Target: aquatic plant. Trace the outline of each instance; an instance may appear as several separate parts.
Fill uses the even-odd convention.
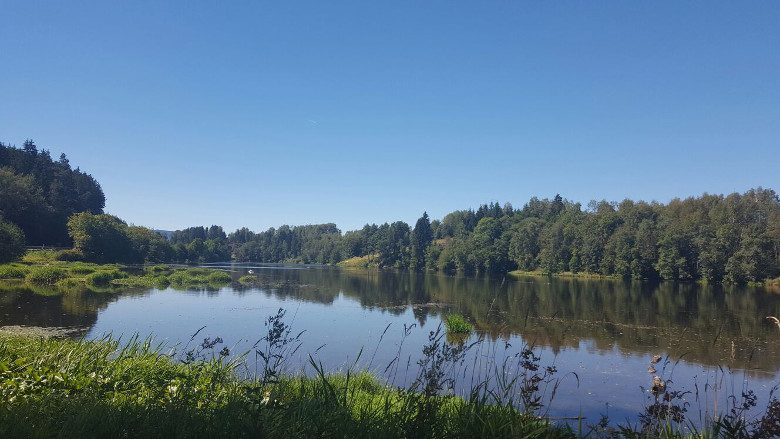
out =
[[[85,277],[85,280],[87,284],[95,286],[105,286],[109,285],[112,281],[116,279],[120,279],[128,277],[128,274],[117,269],[111,269],[98,271],[93,272]]]
[[[36,285],[53,285],[58,282],[58,281],[67,277],[67,271],[63,268],[55,266],[50,266],[35,266],[31,267],[25,277],[25,280],[30,283]]]
[[[256,275],[242,275],[238,280],[239,283],[246,285],[251,285],[256,283],[259,279]]]
[[[452,313],[447,315],[444,321],[445,326],[448,333],[455,334],[467,334],[473,332],[473,325],[466,320],[462,315],[456,313]]]
[[[27,266],[19,264],[4,264],[0,266],[0,279],[23,279],[26,275],[29,270]]]

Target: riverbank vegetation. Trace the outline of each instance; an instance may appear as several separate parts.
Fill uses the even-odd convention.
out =
[[[50,294],[54,294],[76,290],[110,291],[128,287],[166,287],[171,286],[175,288],[198,287],[211,287],[216,288],[232,283],[231,275],[225,271],[206,268],[180,267],[160,265],[142,267],[117,264],[102,264],[61,261],[56,259],[60,252],[54,251],[29,251],[20,262],[0,264],[0,286],[13,287],[24,287]]]
[[[59,254],[59,259],[103,263],[144,263],[240,261],[316,263],[420,270],[424,269],[471,274],[502,274],[515,270],[548,274],[591,275],[620,278],[758,284],[780,277],[780,197],[771,189],[756,188],[741,194],[709,195],[672,200],[666,203],[625,200],[620,202],[592,201],[586,207],[557,195],[551,199],[532,198],[520,209],[492,202],[476,209],[458,210],[432,221],[425,212],[413,227],[403,221],[366,225],[361,229],[342,233],[335,224],[283,226],[256,233],[245,227],[228,234],[219,226],[198,226],[165,233],[125,223],[121,219],[101,213],[105,199],[97,181],[77,168],[73,170],[64,155],[55,163],[46,150],[39,151],[31,140],[19,149],[0,143],[0,261],[18,258],[20,237],[25,236],[27,244],[65,245],[74,247]]]
[[[234,355],[220,338],[205,338],[198,346],[172,351],[147,339],[82,341],[0,333],[0,437],[293,437],[468,438],[488,437],[563,438],[770,438],[780,434],[780,402],[771,395],[765,411],[748,416],[748,411],[756,407],[756,396],[748,390],[733,399],[732,409],[696,425],[687,421],[686,393],[672,388],[673,380],[654,375],[646,396],[648,403],[636,424],[613,426],[608,419],[595,420],[575,419],[573,423],[557,423],[546,417],[546,406],[554,398],[545,389],[556,382],[554,366],[543,367],[531,347],[523,347],[517,356],[517,379],[479,382],[464,398],[452,393],[465,352],[475,345],[448,344],[439,331],[432,331],[418,363],[418,378],[407,388],[398,388],[354,368],[331,375],[310,355],[308,374],[289,374],[286,363],[301,345],[281,319],[285,314],[281,311],[269,319],[268,334],[255,345],[262,365],[249,374],[244,355]],[[665,369],[661,357],[652,358],[650,365]],[[508,373],[506,363],[495,372]]]
[[[445,385],[440,375],[442,364],[431,365],[432,376],[422,378],[428,386],[416,390],[398,389],[383,384],[368,373],[350,371],[330,376],[312,359],[313,377],[280,374],[273,361],[266,364],[265,375],[239,379],[237,373],[242,363],[241,357],[232,357],[226,348],[217,351],[221,339],[206,339],[199,347],[183,353],[180,363],[169,355],[159,353],[150,341],[133,340],[125,345],[110,339],[92,342],[0,335],[0,436],[5,437],[303,437],[377,437],[381,438],[488,437],[569,438],[574,436],[570,430],[505,404],[490,404],[486,399],[474,398],[470,400],[439,394]]]

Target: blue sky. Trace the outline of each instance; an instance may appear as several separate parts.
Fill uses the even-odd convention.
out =
[[[413,221],[426,209],[434,219],[454,210],[496,200],[522,206],[530,196],[551,197],[557,193],[576,201],[631,198],[664,201],[680,196],[741,191],[758,186],[780,189],[780,2],[549,2],[499,1],[285,2],[49,2],[0,0],[0,140],[20,145],[27,137],[56,155],[66,151],[72,163],[95,175],[107,194],[107,211],[134,223],[167,230],[200,224],[220,224],[231,230],[244,225],[256,230],[283,224],[334,222],[346,231],[368,222]]]

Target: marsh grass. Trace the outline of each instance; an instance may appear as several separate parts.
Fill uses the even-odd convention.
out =
[[[0,265],[0,279],[24,279],[30,269],[25,265],[12,263],[10,264],[6,264]]]
[[[34,266],[30,268],[25,277],[25,280],[32,285],[54,285],[59,281],[66,278],[68,276],[68,272],[63,268],[56,266],[45,265],[47,266]]]
[[[500,437],[563,438],[574,437],[569,429],[556,427],[547,421],[524,414],[511,407],[438,394],[435,390],[441,381],[426,378],[439,362],[434,361],[421,369],[420,383],[427,391],[400,389],[387,386],[368,373],[350,370],[336,375],[327,374],[322,366],[309,356],[314,376],[267,374],[239,380],[236,371],[244,360],[221,347],[222,340],[206,338],[196,347],[183,353],[183,361],[177,362],[175,352],[161,353],[161,347],[148,340],[133,339],[126,343],[108,338],[96,342],[0,336],[0,436],[5,437],[316,437],[438,438],[451,437]],[[279,318],[270,321],[263,345],[272,346],[269,357],[289,354],[295,343],[284,343],[295,337]]]
[[[467,321],[462,315],[455,313],[451,313],[445,317],[444,323],[446,330],[448,334],[468,334],[472,332],[474,328],[472,324]]]
[[[117,264],[98,264],[83,262],[73,262],[57,261],[51,251],[34,251],[28,253],[22,263],[0,264],[0,283],[11,289],[18,287],[17,281],[23,281],[25,287],[37,293],[48,295],[53,295],[87,291],[98,292],[117,292],[130,287],[165,288],[171,286],[177,289],[194,288],[206,288],[215,289],[233,282],[229,272],[207,268],[177,267],[162,265],[143,267],[129,267]]]
[[[242,275],[238,280],[239,283],[243,285],[253,285],[259,282],[259,277],[255,275]]]

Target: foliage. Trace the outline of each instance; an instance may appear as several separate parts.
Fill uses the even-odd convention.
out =
[[[218,350],[221,339],[206,339],[198,347],[187,352],[183,363],[176,363],[167,355],[158,353],[150,341],[133,340],[123,346],[111,339],[93,342],[1,336],[0,341],[0,436],[7,437],[329,437],[427,438],[442,437],[571,438],[573,434],[546,421],[520,413],[510,406],[386,387],[368,374],[349,371],[339,375],[328,375],[312,360],[317,375],[311,378],[277,374],[274,379],[239,380],[234,373],[239,360],[230,358],[229,349]],[[433,361],[425,370],[442,379],[436,372],[441,362]],[[284,330],[272,323],[268,330]],[[424,373],[422,384],[431,382]],[[435,382],[428,389],[436,390]]]
[[[20,228],[13,224],[2,220],[2,216],[0,216],[0,263],[13,261],[19,259],[25,252],[25,236]]]
[[[22,263],[0,264],[0,281],[6,281],[24,279],[24,285],[15,284],[15,288],[22,287],[51,294],[57,294],[73,291],[88,291],[109,292],[128,287],[153,287],[164,288],[173,284],[174,288],[185,287],[218,287],[232,282],[230,274],[224,271],[206,268],[175,268],[163,265],[146,267],[142,273],[124,266],[113,264],[98,264],[82,262],[65,262],[53,261],[53,253],[33,252],[38,254],[31,259],[49,258],[37,263],[26,262]]]
[[[379,256],[376,254],[370,254],[372,255],[358,256],[352,257],[339,262],[337,265],[343,268],[355,268],[359,269],[374,268],[378,267]]]
[[[67,270],[63,268],[55,266],[50,266],[35,266],[30,268],[25,277],[26,281],[35,285],[53,285],[68,276]]]
[[[466,320],[462,315],[456,313],[452,313],[447,315],[444,321],[445,326],[447,333],[458,334],[467,334],[473,332],[473,325]]]
[[[521,209],[493,202],[471,209],[454,211],[433,222],[424,212],[412,228],[403,221],[380,224],[367,224],[361,229],[342,233],[334,223],[279,227],[256,233],[245,227],[228,234],[218,225],[190,227],[170,233],[170,241],[159,233],[143,227],[128,225],[118,218],[101,213],[106,200],[97,182],[89,175],[71,167],[64,155],[54,162],[46,150],[39,151],[31,140],[19,149],[0,143],[0,215],[20,228],[23,234],[0,222],[0,261],[11,260],[19,255],[19,242],[65,245],[72,241],[75,249],[60,253],[59,259],[99,262],[138,263],[247,261],[334,264],[344,261],[343,266],[368,266],[455,271],[472,274],[502,274],[515,269],[547,273],[582,273],[630,279],[654,279],[755,284],[780,276],[780,199],[772,189],[754,188],[742,194],[714,195],[675,199],[666,204],[627,200],[619,202],[593,201],[585,208],[558,195],[550,199],[531,198]]]
[[[0,266],[0,279],[23,279],[27,274],[29,270],[27,266],[19,264],[4,264]]]
[[[97,215],[85,212],[73,215],[68,222],[68,229],[74,243],[74,249],[60,254],[73,254],[74,258],[99,263],[132,263],[155,262],[171,262],[175,256],[174,249],[161,235],[147,228],[136,226],[128,226],[125,222],[114,216],[103,214]]]
[[[117,269],[108,270],[96,271],[89,274],[85,277],[86,283],[93,286],[106,286],[110,284],[112,280],[128,277],[128,274],[124,272]]]
[[[79,212],[101,213],[105,203],[105,198],[100,186],[94,178],[78,169],[72,169],[64,154],[56,161],[52,159],[49,152],[45,149],[39,150],[32,140],[27,140],[21,149],[0,142],[0,216],[20,227],[23,231],[29,245],[51,245],[64,246],[70,243],[66,228],[67,219],[73,214]]]

